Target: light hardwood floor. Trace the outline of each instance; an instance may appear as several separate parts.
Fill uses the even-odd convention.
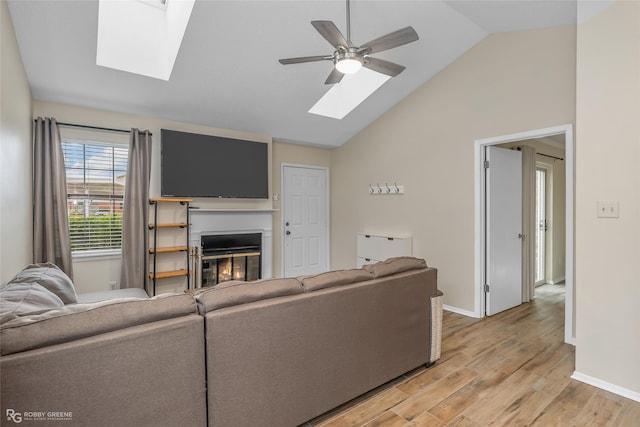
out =
[[[485,319],[475,319],[448,312],[444,313],[442,356],[434,367],[418,369],[305,424],[312,427],[359,426],[474,426],[640,426],[640,403],[604,391],[569,378],[574,369],[574,347],[563,343],[564,286],[545,285],[537,289],[535,301]]]

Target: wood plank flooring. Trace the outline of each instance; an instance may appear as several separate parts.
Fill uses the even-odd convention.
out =
[[[410,426],[459,427],[510,426],[640,426],[640,403],[601,390],[569,378],[574,369],[574,347],[563,343],[564,286],[546,285],[537,288],[535,301],[485,319],[475,319],[448,312],[444,313],[442,356],[434,367],[417,369],[305,424],[306,427],[373,426],[402,427]]]

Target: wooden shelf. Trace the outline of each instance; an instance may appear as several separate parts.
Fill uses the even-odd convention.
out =
[[[148,221],[149,246],[148,250],[150,263],[149,270],[149,277],[153,283],[153,295],[156,295],[158,279],[175,278],[185,278],[187,290],[191,288],[191,277],[193,273],[190,269],[191,263],[190,257],[189,242],[190,223],[189,216],[189,206],[193,199],[188,198],[174,198],[161,197],[149,199],[149,207],[153,212]],[[158,242],[164,237],[170,237],[173,241],[167,241],[163,244]],[[185,257],[184,261],[178,262],[178,258],[175,253]],[[160,210],[164,212],[163,216],[158,214]]]
[[[149,278],[152,279],[160,279],[174,277],[186,276],[191,274],[191,272],[183,269],[179,270],[161,272],[157,272],[154,277],[154,273],[149,273]]]
[[[164,198],[160,197],[162,198],[150,198],[149,201],[150,203],[163,202],[167,202],[190,203],[194,200],[186,198]]]
[[[187,223],[163,223],[159,224],[149,224],[148,226],[150,230],[154,229],[155,227],[159,228],[172,227],[178,227],[183,228],[187,226]]]
[[[170,247],[156,248],[154,252],[154,248],[150,248],[149,251],[150,254],[157,253],[164,253],[177,252],[186,251],[188,248],[185,246],[180,246],[176,247]]]

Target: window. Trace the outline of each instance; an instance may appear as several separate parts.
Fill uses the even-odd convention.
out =
[[[67,181],[68,213],[70,230],[71,248],[74,254],[87,253],[94,251],[120,250],[122,238],[122,210],[128,158],[128,145],[98,142],[63,140],[62,144]]]

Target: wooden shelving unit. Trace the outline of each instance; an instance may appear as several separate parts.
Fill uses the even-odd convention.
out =
[[[190,262],[189,245],[189,205],[193,199],[173,198],[150,198],[149,203],[153,208],[153,222],[148,225],[149,229],[153,234],[153,245],[149,249],[152,266],[149,276],[153,284],[153,295],[157,294],[156,293],[157,280],[175,277],[186,277],[186,285],[187,289],[191,289],[191,282],[190,278],[192,273],[189,269]],[[186,218],[186,222],[174,222],[158,223],[158,216],[159,204],[174,203],[181,205],[185,211]],[[178,253],[185,252],[185,268],[176,270],[158,271],[158,258],[164,254]],[[186,245],[170,246],[158,246],[158,240],[160,233],[164,230],[177,228],[184,229],[185,233],[184,240]]]

